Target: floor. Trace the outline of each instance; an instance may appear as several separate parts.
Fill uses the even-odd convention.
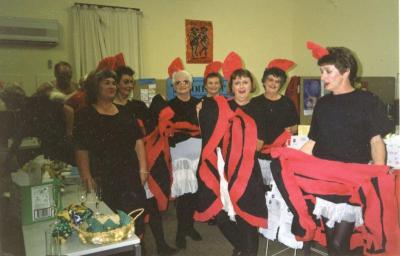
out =
[[[196,222],[195,227],[203,237],[203,241],[194,241],[187,237],[187,248],[178,252],[177,256],[226,256],[224,255],[230,256],[233,249],[227,240],[222,235],[217,226],[208,225],[207,223]],[[297,250],[295,255],[293,249],[288,249],[283,245],[281,243],[269,241],[269,247],[268,254],[266,254],[266,248],[267,240],[260,234],[258,256],[265,255],[274,256],[272,255],[286,256],[293,255],[302,256],[303,254],[301,250]],[[175,209],[172,203],[168,211],[163,214],[164,228],[167,243],[171,246],[175,247],[176,224]],[[155,245],[151,231],[147,224],[145,234],[144,245],[146,253],[146,256],[156,256],[157,254]],[[276,253],[285,249],[287,249],[278,255]],[[317,249],[325,251],[322,247],[317,247]],[[314,252],[311,255],[321,255]]]

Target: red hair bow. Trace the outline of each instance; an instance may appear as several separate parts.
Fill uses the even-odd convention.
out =
[[[286,72],[287,71],[292,68],[295,64],[293,61],[285,59],[274,59],[268,64],[267,68],[274,68],[272,67],[278,68]]]
[[[168,69],[169,78],[172,78],[173,73],[183,70],[184,68],[181,58],[178,57],[174,59],[169,66]]]
[[[207,77],[208,74],[213,73],[218,73],[222,66],[222,62],[218,61],[213,61],[213,62],[207,65],[204,72],[204,77]]]
[[[228,54],[228,55],[225,59],[222,65],[222,68],[225,79],[229,81],[231,75],[235,70],[240,69],[244,66],[240,57],[237,53],[233,52],[232,52]]]
[[[311,50],[312,52],[312,56],[318,60],[324,56],[328,55],[329,53],[329,51],[325,48],[311,41],[307,41],[307,48]]]
[[[97,67],[96,70],[97,71],[103,70],[106,69],[111,70],[115,70],[119,67],[121,66],[125,66],[125,62],[124,58],[123,53],[118,53],[117,55],[113,56],[106,57],[99,62]]]

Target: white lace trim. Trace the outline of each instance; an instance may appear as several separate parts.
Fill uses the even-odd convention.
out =
[[[336,222],[340,223],[341,221],[354,222],[356,227],[363,225],[362,208],[359,206],[353,206],[346,203],[334,203],[321,198],[317,197],[315,207],[313,213],[318,219],[322,216],[328,219],[328,221],[326,224],[329,228],[333,228],[335,223]]]
[[[296,249],[301,249],[303,246],[303,242],[297,241],[294,235],[291,231],[291,227],[293,219],[293,215],[288,208],[285,202],[276,186],[275,182],[271,180],[272,190],[266,193],[266,199],[268,211],[268,229],[260,228],[259,231],[263,236],[270,240],[277,240],[282,243],[291,248]]]

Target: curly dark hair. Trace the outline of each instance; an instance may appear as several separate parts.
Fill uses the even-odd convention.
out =
[[[262,81],[263,85],[269,75],[271,75],[275,77],[277,77],[281,79],[280,84],[281,87],[285,84],[287,79],[287,75],[286,72],[279,68],[275,67],[270,67],[272,68],[266,68],[264,71],[262,79]]]
[[[88,104],[93,104],[97,103],[98,93],[99,95],[100,82],[105,79],[110,78],[112,78],[116,80],[116,75],[114,71],[106,69],[107,70],[102,70],[98,72],[97,72],[92,76],[87,78],[86,83],[85,81],[86,99]]]
[[[132,76],[135,74],[135,71],[131,68],[128,66],[122,66],[118,67],[115,71],[116,75],[116,82],[119,83],[123,75],[127,75]]]

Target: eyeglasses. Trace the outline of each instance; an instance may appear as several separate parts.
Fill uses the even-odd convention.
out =
[[[123,84],[127,85],[132,84],[130,85],[134,85],[137,83],[133,80],[127,79],[122,81],[123,83]]]
[[[188,80],[185,80],[181,81],[175,81],[175,85],[187,85],[191,82]]]

